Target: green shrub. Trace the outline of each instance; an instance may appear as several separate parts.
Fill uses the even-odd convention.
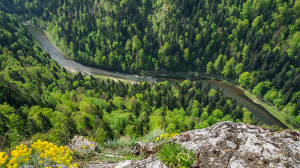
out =
[[[160,160],[164,162],[168,167],[175,168],[185,168],[190,167],[190,165],[194,162],[195,158],[193,156],[193,152],[186,149],[175,143],[167,143],[163,145],[158,153],[158,156]]]

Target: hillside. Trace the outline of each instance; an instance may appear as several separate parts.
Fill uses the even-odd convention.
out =
[[[0,87],[0,129],[1,149],[12,148],[23,141],[47,140],[51,142],[64,145],[68,143],[75,134],[87,136],[101,144],[112,139],[117,139],[123,136],[131,138],[138,138],[157,129],[162,129],[172,133],[178,133],[197,128],[204,128],[214,124],[219,121],[241,121],[252,124],[253,120],[251,113],[245,108],[236,104],[234,99],[223,96],[222,91],[212,89],[208,86],[202,87],[201,81],[192,82],[188,81],[178,84],[171,84],[167,81],[152,86],[148,83],[137,83],[132,85],[118,81],[85,76],[80,73],[71,73],[62,68],[55,62],[34,42],[26,29],[11,15],[0,12],[0,19],[5,23],[0,26],[2,32],[0,51],[1,68],[0,75],[1,80]]]
[[[194,71],[212,73],[239,81],[241,85],[266,101],[275,105],[281,111],[280,118],[293,127],[299,127],[300,119],[299,115],[300,107],[300,64],[299,53],[300,45],[300,4],[299,0],[290,1],[284,0],[276,1],[266,0],[258,1],[254,0],[232,1],[227,0],[205,1],[188,0],[184,1],[161,1],[145,0],[141,1],[123,0],[106,1],[102,0],[60,0],[54,3],[50,0],[38,1],[28,1],[16,0],[12,2],[5,0],[0,5],[5,12],[17,14],[19,18],[32,20],[36,24],[46,28],[56,43],[68,57],[81,63],[100,68],[130,72],[155,71]]]
[[[51,40],[69,59],[88,66],[104,69],[113,73],[123,72],[128,75],[141,74],[168,74],[165,72],[179,72],[173,74],[208,74],[219,77],[221,84],[225,78],[235,83],[244,89],[239,91],[252,94],[253,103],[257,99],[276,113],[279,120],[292,129],[299,130],[300,123],[300,0],[217,0],[207,1],[185,0],[181,1],[147,0],[138,1],[130,0],[0,0],[0,167],[20,167],[28,165],[46,167],[59,164],[74,167],[90,164],[97,161],[99,167],[121,164],[125,167],[156,164],[164,167],[170,157],[178,158],[175,153],[183,153],[184,164],[189,165],[193,162],[194,167],[216,166],[243,167],[300,167],[299,142],[299,132],[288,130],[281,132],[273,132],[284,129],[274,125],[265,125],[249,111],[265,107],[255,105],[244,107],[233,98],[226,95],[227,91],[204,83],[205,80],[194,77],[190,80],[178,80],[153,83],[122,80],[109,76],[90,75],[83,72],[71,72],[49,57],[51,53],[45,52],[32,36],[22,23],[27,21],[46,30]],[[94,146],[96,153],[90,153],[84,150],[74,153],[65,146],[71,143],[77,136],[84,138]],[[140,152],[136,155],[129,149],[138,141],[154,144],[157,148],[149,153]],[[86,149],[91,147],[83,145],[79,147]],[[169,152],[168,146],[177,152]],[[262,128],[245,124],[260,125]],[[174,164],[183,166],[182,162]],[[122,160],[132,160],[116,163]],[[174,142],[168,143],[169,138]],[[244,97],[250,100],[243,92]],[[263,129],[269,128],[274,131]],[[158,156],[162,161],[157,160]]]

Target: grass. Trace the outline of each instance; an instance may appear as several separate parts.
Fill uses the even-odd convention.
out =
[[[143,143],[154,142],[156,138],[157,137],[158,137],[162,134],[166,134],[167,132],[163,130],[156,130],[152,132],[147,134],[148,135],[143,136],[140,140],[139,138],[139,142]]]
[[[120,139],[116,139],[107,141],[104,145],[100,145],[99,149],[101,152],[99,159],[102,161],[109,161],[134,160],[138,160],[142,159],[146,156],[142,154],[136,156],[131,154],[131,147],[135,145],[138,142],[145,143],[154,142],[156,138],[163,134],[167,133],[163,130],[156,130],[140,138],[133,138],[133,139],[125,137],[121,137]],[[111,155],[112,157],[107,157]],[[115,157],[114,158],[113,156],[117,156]]]
[[[161,135],[167,133],[163,130],[156,130],[140,138],[135,139],[131,139],[126,137],[122,137],[118,139],[108,141],[98,149],[102,152],[97,156],[92,159],[102,162],[119,162],[125,160],[140,160],[146,157],[144,154],[138,155],[133,155],[131,152],[131,147],[135,145],[138,142],[146,143],[155,142],[155,139]],[[165,143],[161,148],[158,153],[159,158],[167,165],[170,167],[187,167],[194,162],[193,153],[188,151],[184,148],[174,143]]]
[[[77,163],[82,167],[86,166],[88,164],[94,164],[106,162],[118,162],[126,160],[140,160],[146,157],[143,154],[139,155],[133,155],[131,152],[130,144],[131,143],[124,143],[124,141],[113,140],[103,146],[99,146],[100,153],[93,152],[87,151],[82,150],[84,151],[75,152],[74,157]]]
[[[175,168],[185,168],[190,167],[190,165],[194,163],[195,159],[192,151],[188,151],[188,150],[173,142],[169,143],[167,143],[162,146],[158,153],[158,156],[160,160],[164,162],[168,167]]]
[[[121,147],[121,148],[125,147],[129,147],[135,145],[136,143],[137,141],[138,143],[138,139],[132,139],[124,137],[119,138],[121,139],[108,140],[110,141],[105,142],[105,148],[116,148]]]
[[[155,131],[139,139],[135,138],[136,139],[132,139],[125,137],[121,137],[120,139],[116,139],[110,140],[106,142],[102,145],[98,144],[99,153],[92,152],[85,150],[78,152],[75,153],[75,157],[76,161],[79,165],[83,167],[88,164],[100,163],[107,162],[119,162],[125,160],[140,160],[145,158],[146,156],[142,154],[138,155],[133,155],[131,152],[131,147],[135,145],[138,142],[153,142],[155,138],[155,136],[163,132],[164,131],[158,130],[160,131]]]

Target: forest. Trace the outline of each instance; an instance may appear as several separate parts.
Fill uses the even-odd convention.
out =
[[[238,81],[241,86],[274,105],[285,115],[285,121],[298,128],[300,124],[300,0],[217,0],[207,1],[185,0],[181,1],[151,0],[136,1],[132,0],[26,0],[1,0],[0,7],[0,124],[0,150],[10,145],[13,147],[26,139],[36,140],[40,139],[66,145],[73,136],[78,134],[92,137],[99,143],[123,136],[132,137],[140,137],[156,129],[163,129],[170,133],[179,133],[188,130],[207,127],[219,121],[235,121],[255,124],[251,114],[246,108],[236,105],[235,100],[225,97],[221,91],[212,89],[208,86],[204,87],[200,81],[185,81],[174,85],[166,82],[156,84],[142,83],[130,84],[118,81],[101,79],[85,76],[80,73],[72,73],[61,67],[49,57],[32,38],[20,21],[31,20],[33,24],[45,28],[53,38],[56,45],[71,59],[84,64],[105,69],[136,73],[155,71],[185,72],[190,71],[204,72],[218,75]]]
[[[285,116],[284,120],[295,127],[299,127],[300,93],[300,30],[300,0],[222,0],[204,1],[186,0],[182,1],[146,0],[139,1],[129,0],[59,0],[55,3],[51,0],[16,0],[12,3],[8,0],[4,0],[0,7],[4,12],[16,14],[19,19],[30,20],[35,24],[45,28],[53,38],[56,45],[71,59],[87,65],[107,69],[139,73],[150,71],[162,71],[179,72],[194,71],[215,74],[239,81],[241,85],[266,101],[275,105]]]
[[[157,129],[164,129],[171,133],[178,133],[188,130],[207,127],[219,121],[242,121],[246,123],[252,123],[252,115],[247,109],[236,105],[235,100],[224,97],[221,91],[212,89],[208,86],[203,87],[200,81],[193,82],[187,81],[174,85],[164,82],[152,86],[148,83],[135,84],[131,85],[119,81],[98,79],[94,77],[84,76],[80,73],[75,74],[68,72],[49,57],[31,37],[23,25],[10,15],[0,12],[0,18],[1,24],[0,29],[5,38],[6,43],[1,43],[0,52],[1,68],[0,76],[1,80],[0,87],[0,148],[5,149],[8,145],[14,146],[25,140],[46,140],[60,144],[67,144],[74,135],[78,134],[93,137],[97,142],[102,143],[106,140],[124,136],[133,138],[142,136]]]

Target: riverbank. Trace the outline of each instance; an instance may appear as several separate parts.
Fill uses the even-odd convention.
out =
[[[292,124],[287,123],[283,114],[277,108],[277,107],[271,104],[260,99],[253,93],[245,89],[237,82],[231,79],[220,76],[213,74],[201,73],[193,72],[195,73],[190,72],[185,75],[189,78],[196,79],[194,78],[199,78],[201,79],[206,78],[219,81],[229,83],[227,84],[233,85],[243,91],[244,94],[256,104],[261,106],[273,116],[279,120],[280,120],[282,124],[283,124],[288,128],[296,130],[300,130],[295,128],[291,125]],[[167,74],[163,74],[163,76],[167,76],[172,78],[174,74],[175,74],[176,77],[176,73],[173,73],[171,75],[166,73]],[[160,74],[155,74],[156,76],[160,76]]]
[[[283,123],[286,127],[292,129],[300,131],[299,130],[299,129],[294,128],[291,124],[287,123],[283,114],[277,108],[277,107],[264,101],[260,99],[253,93],[245,89],[237,82],[232,82],[232,79],[226,80],[226,78],[222,77],[222,80],[221,78],[217,78],[214,74],[215,79],[214,77],[215,80],[220,80],[223,82],[226,82],[230,84],[234,85],[238,88],[242,90],[248,98],[249,98],[254,102],[259,105],[263,107],[272,115]]]
[[[226,80],[227,79],[218,79],[216,80],[221,80],[222,82],[226,82],[233,85],[238,88],[242,90],[246,96],[258,105],[262,106],[267,111],[273,116],[279,120],[288,128],[296,130],[300,131],[299,130],[299,129],[294,128],[291,124],[287,123],[283,114],[278,110],[276,106],[272,105],[267,102],[264,101],[260,99],[253,93],[245,89],[238,84],[235,84],[231,82]]]
[[[255,103],[258,105],[262,106],[265,110],[269,112],[269,114],[278,119],[283,124],[288,128],[296,130],[300,130],[295,128],[291,125],[292,124],[287,123],[283,114],[277,108],[277,107],[271,104],[260,99],[253,93],[245,89],[237,82],[231,79],[220,76],[213,74],[202,73],[194,72],[189,72],[185,73],[185,74],[181,72],[176,73],[168,73],[166,72],[162,74],[157,73],[153,72],[146,72],[146,73],[154,75],[157,77],[162,77],[164,76],[172,78],[175,77],[180,77],[184,76],[187,78],[193,79],[197,78],[202,79],[210,79],[228,83],[228,84],[233,85],[243,91],[244,94]]]
[[[283,123],[289,128],[295,130],[300,131],[300,129],[295,128],[290,124],[286,122],[284,114],[278,110],[276,106],[272,105],[269,103],[262,100],[258,98],[257,97],[255,94],[250,92],[246,90],[244,90],[246,95],[258,104],[259,104],[268,110],[272,115],[278,119]]]
[[[116,81],[114,82],[120,81],[128,84],[132,84],[137,83],[137,82],[115,77],[106,76],[102,75],[94,75],[92,76],[98,79],[107,80],[107,79],[112,80]],[[57,50],[59,50],[65,57],[67,59],[71,60],[70,58],[65,55],[62,51],[62,48],[60,47],[56,44],[55,45],[55,41],[51,35],[52,34],[49,34],[47,30],[43,29],[43,30],[48,38],[50,40]],[[68,68],[70,67],[62,66],[71,72],[75,73],[80,71],[74,69]],[[86,73],[85,73],[87,75],[91,75]]]

